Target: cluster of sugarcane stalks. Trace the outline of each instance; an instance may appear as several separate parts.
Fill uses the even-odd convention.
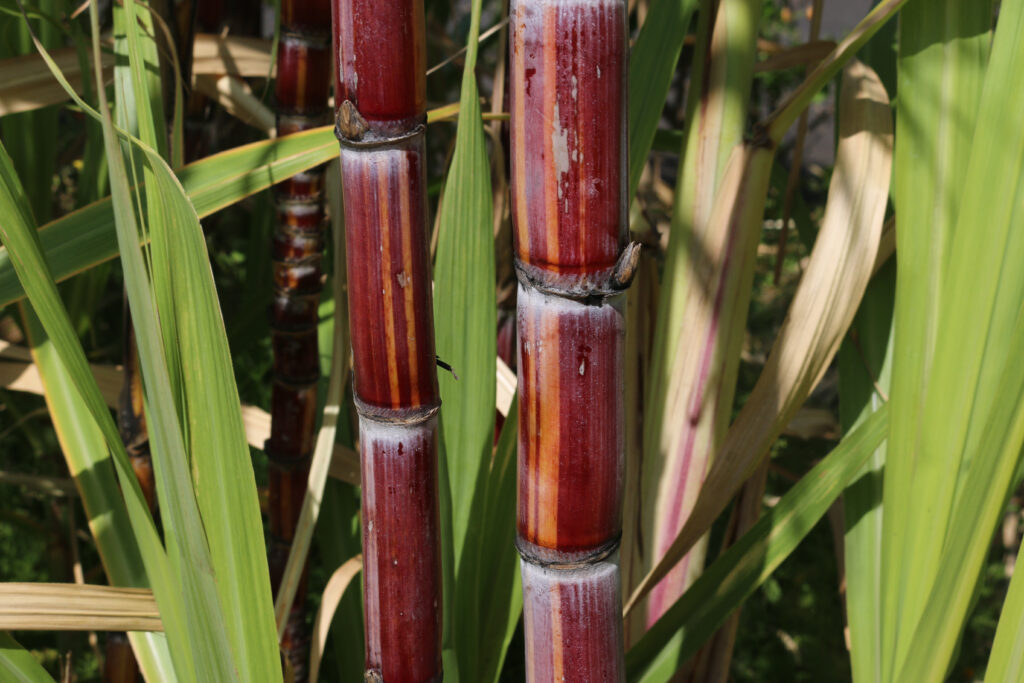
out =
[[[305,493],[315,437],[315,421],[320,370],[317,332],[319,299],[323,284],[322,259],[325,223],[323,166],[297,175],[275,186],[277,221],[272,248],[275,293],[271,307],[272,342],[275,374],[271,400],[271,434],[264,447],[269,459],[269,557],[271,578],[275,593],[285,566]],[[326,0],[285,0],[281,5],[281,34],[277,56],[276,102],[278,135],[283,136],[325,124],[330,80],[329,6]],[[308,641],[305,624],[305,589],[299,586],[281,644],[295,681],[306,680]]]
[[[621,0],[513,0],[511,11],[511,180],[518,293],[519,378],[519,478],[517,543],[521,557],[528,681],[624,681],[620,580],[617,552],[621,531],[624,467],[623,357],[624,297],[638,255],[637,246],[626,247],[626,156],[625,127],[626,3]]]
[[[345,221],[355,402],[359,417],[362,493],[364,600],[366,631],[366,680],[392,683],[441,681],[441,586],[437,475],[437,412],[439,405],[432,309],[431,270],[427,244],[425,161],[425,33],[423,0],[335,0],[332,7],[334,24],[336,131],[340,144]]]

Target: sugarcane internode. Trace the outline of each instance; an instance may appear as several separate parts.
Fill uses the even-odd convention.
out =
[[[620,578],[617,553],[621,530],[624,466],[623,383],[624,294],[636,265],[637,246],[626,244],[626,139],[625,118],[626,4],[621,0],[512,0],[511,93],[512,197],[518,289],[519,453],[517,546],[521,557],[528,680],[624,681]]]
[[[269,460],[270,535],[269,554],[271,577],[275,592],[285,567],[305,493],[315,437],[317,388],[320,372],[317,331],[319,301],[323,283],[322,260],[326,216],[324,206],[324,167],[318,167],[291,177],[274,187],[277,222],[272,243],[273,276],[275,289],[270,311],[275,378],[271,400],[271,435],[264,446]],[[277,133],[282,136],[324,125],[328,118],[328,99],[330,84],[330,38],[328,28],[329,6],[327,0],[283,0],[281,8],[282,30],[278,49],[275,94],[277,109]],[[294,681],[306,680],[308,637],[305,626],[304,586],[299,586],[282,641],[282,650],[289,662]]]
[[[359,418],[362,491],[364,606],[366,629],[366,680],[407,683],[442,680],[440,542],[437,491],[437,413],[440,403],[435,362],[431,277],[427,238],[425,155],[425,53],[423,1],[334,0],[333,8],[336,73],[336,134],[340,142],[349,286],[349,309],[353,359],[353,393]]]

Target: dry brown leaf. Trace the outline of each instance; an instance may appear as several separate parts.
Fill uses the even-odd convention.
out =
[[[196,34],[193,54],[193,76],[214,76],[214,83],[219,76],[228,75],[244,77],[265,77],[272,75],[271,42],[267,40],[210,34]],[[67,101],[68,97],[62,86],[54,79],[47,65],[38,54],[0,60],[0,116],[31,110]],[[61,48],[50,52],[59,69],[76,91],[82,93],[82,76],[76,48]],[[102,59],[104,82],[111,83],[114,60],[114,54],[104,53]]]
[[[362,569],[362,555],[357,555],[344,563],[332,574],[323,591],[320,607],[315,618],[310,654],[309,680],[315,683],[318,678],[320,665],[330,627],[337,608],[348,587],[352,581]]]
[[[148,589],[126,588],[78,584],[27,583],[0,583],[0,630],[162,631],[163,627],[152,591]]]

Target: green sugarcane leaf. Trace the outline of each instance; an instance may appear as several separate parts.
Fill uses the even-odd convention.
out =
[[[965,478],[964,493],[954,508],[948,538],[940,558],[943,570],[937,576],[924,611],[910,642],[907,656],[902,660],[896,680],[940,681],[945,678],[959,637],[966,620],[996,526],[1017,483],[1015,475],[1019,466],[1021,449],[1024,444],[1024,366],[1014,353],[1007,356],[1001,379],[996,385],[1000,401],[994,405],[978,445],[978,451]],[[1024,345],[1024,315],[1018,315],[1012,337],[1015,350]],[[996,654],[1009,665],[1008,656],[1019,659],[1020,653],[1011,655],[1003,649]],[[1019,608],[1010,604],[1009,620],[1020,619]],[[1024,314],[1024,306],[1020,306],[1017,313]]]
[[[887,446],[883,443],[870,457],[843,495],[845,533],[844,537],[847,617],[850,634],[850,656],[853,679],[856,683],[880,682],[882,669],[881,636],[882,611],[881,554],[883,513],[882,500]],[[893,345],[892,324],[896,269],[891,260],[876,275],[868,286],[848,336],[843,342],[838,355],[840,424],[845,433],[853,430],[884,405],[885,397],[878,392],[890,392]]]
[[[1024,679],[1024,571],[1015,571],[1010,583],[1009,590],[1001,611],[994,641],[985,673],[985,683],[1016,683]]]
[[[467,681],[480,680],[478,672],[482,656],[480,637],[481,610],[489,597],[476,593],[484,572],[491,577],[495,569],[469,560],[480,552],[480,539],[469,534],[481,505],[493,442],[495,405],[496,307],[491,178],[474,69],[477,55],[481,0],[473,1],[461,93],[459,121],[453,157],[440,207],[438,243],[435,270],[434,313],[437,355],[454,369],[454,373],[442,372],[438,375],[442,406],[440,417],[441,448],[442,503],[449,507],[442,511],[442,535],[447,537],[445,552],[448,558],[444,596],[446,647],[454,647],[458,670],[451,672],[451,655],[445,662],[445,672]]]
[[[24,649],[9,633],[0,631],[0,677],[10,683],[55,683],[53,679],[31,653]]]
[[[133,535],[112,462],[101,432],[92,417],[79,399],[70,377],[31,306],[22,306],[21,311],[34,362],[39,370],[49,413],[69,469],[75,480],[98,551],[109,581],[116,586],[144,587],[148,585],[145,568]],[[5,139],[14,143],[12,160],[20,178],[29,180],[31,208],[36,217],[46,219],[51,215],[53,197],[51,189],[56,162],[56,137],[38,132],[52,131],[56,123],[57,108],[45,108],[2,118]],[[129,635],[141,670],[151,680],[166,679],[174,674],[165,635],[161,633],[137,632]],[[0,26],[11,20],[18,22],[16,34],[21,53],[33,51],[31,37],[21,17],[0,17]],[[44,23],[35,27],[41,43],[50,47],[60,44],[55,25]]]
[[[214,604],[198,605],[211,627],[207,635],[217,639],[224,628],[231,652],[213,653],[217,640],[207,641],[197,656],[213,654],[208,663],[245,681],[281,679],[270,597],[270,585],[256,487],[221,313],[199,219],[186,194],[155,145],[140,148],[145,155],[145,222],[152,238],[151,287],[147,281],[133,219],[117,228],[148,401],[148,421],[158,452],[163,429],[167,455],[187,452],[193,478],[171,483],[185,490],[193,481],[196,510],[191,510],[190,491],[184,491],[178,530],[196,537],[181,540],[184,559],[196,565],[181,567],[183,579],[196,581],[197,590],[207,592],[206,581],[217,591],[220,615]],[[142,141],[148,143],[148,127],[163,131],[156,123],[142,125],[147,113],[163,111],[142,72],[149,67],[147,42],[135,17],[140,8],[131,0],[124,2],[132,82]],[[108,150],[112,142],[113,130],[108,131]],[[121,159],[112,159],[112,170]],[[129,191],[126,181],[119,190]],[[162,495],[162,510],[168,508]]]
[[[23,317],[33,359],[39,371],[48,410],[69,470],[75,481],[95,543],[108,578],[113,586],[144,587],[148,585],[145,569],[119,488],[113,463],[100,430],[92,416],[79,398],[73,382],[38,318],[30,306],[23,306]],[[171,680],[174,671],[165,635],[157,632],[131,632],[129,636],[139,665],[147,680]]]
[[[1016,116],[1024,107],[1024,92],[1017,85],[1024,66],[1024,52],[1020,48],[1024,27],[1024,1],[1002,2],[978,108],[977,123],[969,145],[969,160],[961,180],[956,224],[949,241],[937,295],[941,303],[934,326],[934,350],[925,371],[926,384],[912,387],[921,400],[916,443],[902,453],[910,475],[895,484],[904,487],[905,523],[904,535],[886,539],[885,552],[893,551],[886,573],[901,571],[904,579],[888,608],[898,610],[895,630],[884,639],[896,638],[889,680],[904,680],[907,671],[921,672],[919,680],[937,680],[943,676],[960,634],[985,552],[974,544],[975,535],[992,533],[991,506],[1002,502],[1010,482],[1002,480],[1003,467],[1014,467],[1017,453],[1012,447],[1014,414],[1006,408],[1016,400],[1018,388],[1008,381],[1022,342],[1016,334],[1024,298],[1024,232],[1018,229],[1024,214],[1024,135]],[[897,301],[897,317],[901,305],[921,305],[922,301]],[[919,249],[933,247],[931,239],[914,245]],[[904,360],[897,349],[894,374]],[[919,570],[910,576],[906,565],[912,565]],[[951,549],[965,554],[950,558]]]
[[[27,198],[4,148],[0,144],[0,238],[9,250],[10,261],[74,386],[75,398],[98,425],[110,450],[132,529],[165,625],[171,624],[172,628],[166,632],[171,645],[176,673],[186,681],[193,678],[179,673],[191,671],[191,646],[184,633],[173,629],[175,623],[184,623],[179,610],[180,593],[175,586],[169,561],[155,529],[147,506],[115,425],[88,365],[86,358],[64,308],[41,248]]]
[[[823,460],[808,473],[740,539],[720,556],[626,655],[628,681],[651,683],[671,680],[679,668],[741,603],[767,579],[823,516],[883,441],[887,430],[888,410],[884,405],[851,433]]]
[[[652,4],[631,52],[629,60],[628,146],[629,152],[629,198],[634,195],[655,136],[658,124],[697,0],[656,0]]]
[[[467,599],[475,599],[478,605],[479,655],[475,681],[497,681],[501,673],[505,655],[522,613],[521,579],[515,541],[518,415],[517,400],[513,398],[492,459],[482,482],[483,495],[478,498],[483,504],[474,504],[473,523],[467,536],[467,546],[476,548],[476,552],[466,554],[464,574],[477,579],[473,592],[466,591]]]
[[[937,3],[910,3],[903,11],[900,23],[898,70],[899,93],[894,170],[894,202],[897,212],[898,283],[894,318],[893,413],[888,449],[901,455],[887,464],[883,497],[885,512],[882,567],[882,614],[883,678],[893,676],[898,642],[904,649],[935,576],[944,528],[932,526],[939,516],[946,517],[957,474],[921,448],[922,416],[925,397],[932,392],[930,374],[944,294],[942,288],[967,171],[990,39],[991,3],[968,0],[945,0]],[[919,458],[933,461],[935,465],[916,464]]]
[[[332,127],[327,126],[282,138],[249,144],[214,155],[184,167],[178,171],[179,180],[200,218],[210,215],[297,173],[326,162],[337,156],[337,144]],[[105,198],[42,226],[39,231],[39,238],[57,280],[61,280],[118,256],[111,198]],[[25,293],[12,266],[6,245],[0,248],[0,307],[25,297]]]

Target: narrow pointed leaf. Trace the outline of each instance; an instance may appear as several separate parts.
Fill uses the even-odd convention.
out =
[[[822,517],[885,437],[888,415],[885,405],[843,440],[837,448],[809,472],[764,516],[742,537],[709,566],[691,587],[626,655],[628,680],[651,683],[671,680],[679,668],[719,626],[783,561]]]
[[[751,395],[728,432],[691,515],[666,554],[633,593],[627,611],[654,586],[697,541],[764,456],[770,446],[828,367],[851,321],[871,275],[880,236],[888,194],[893,126],[887,96],[874,72],[857,61],[847,66],[842,90],[839,149],[822,227],[808,266],[767,363]],[[743,201],[763,201],[764,184],[755,196],[737,193]],[[752,166],[767,178],[771,159]],[[728,200],[729,173],[727,169],[721,196]],[[750,159],[760,161],[754,150]]]

